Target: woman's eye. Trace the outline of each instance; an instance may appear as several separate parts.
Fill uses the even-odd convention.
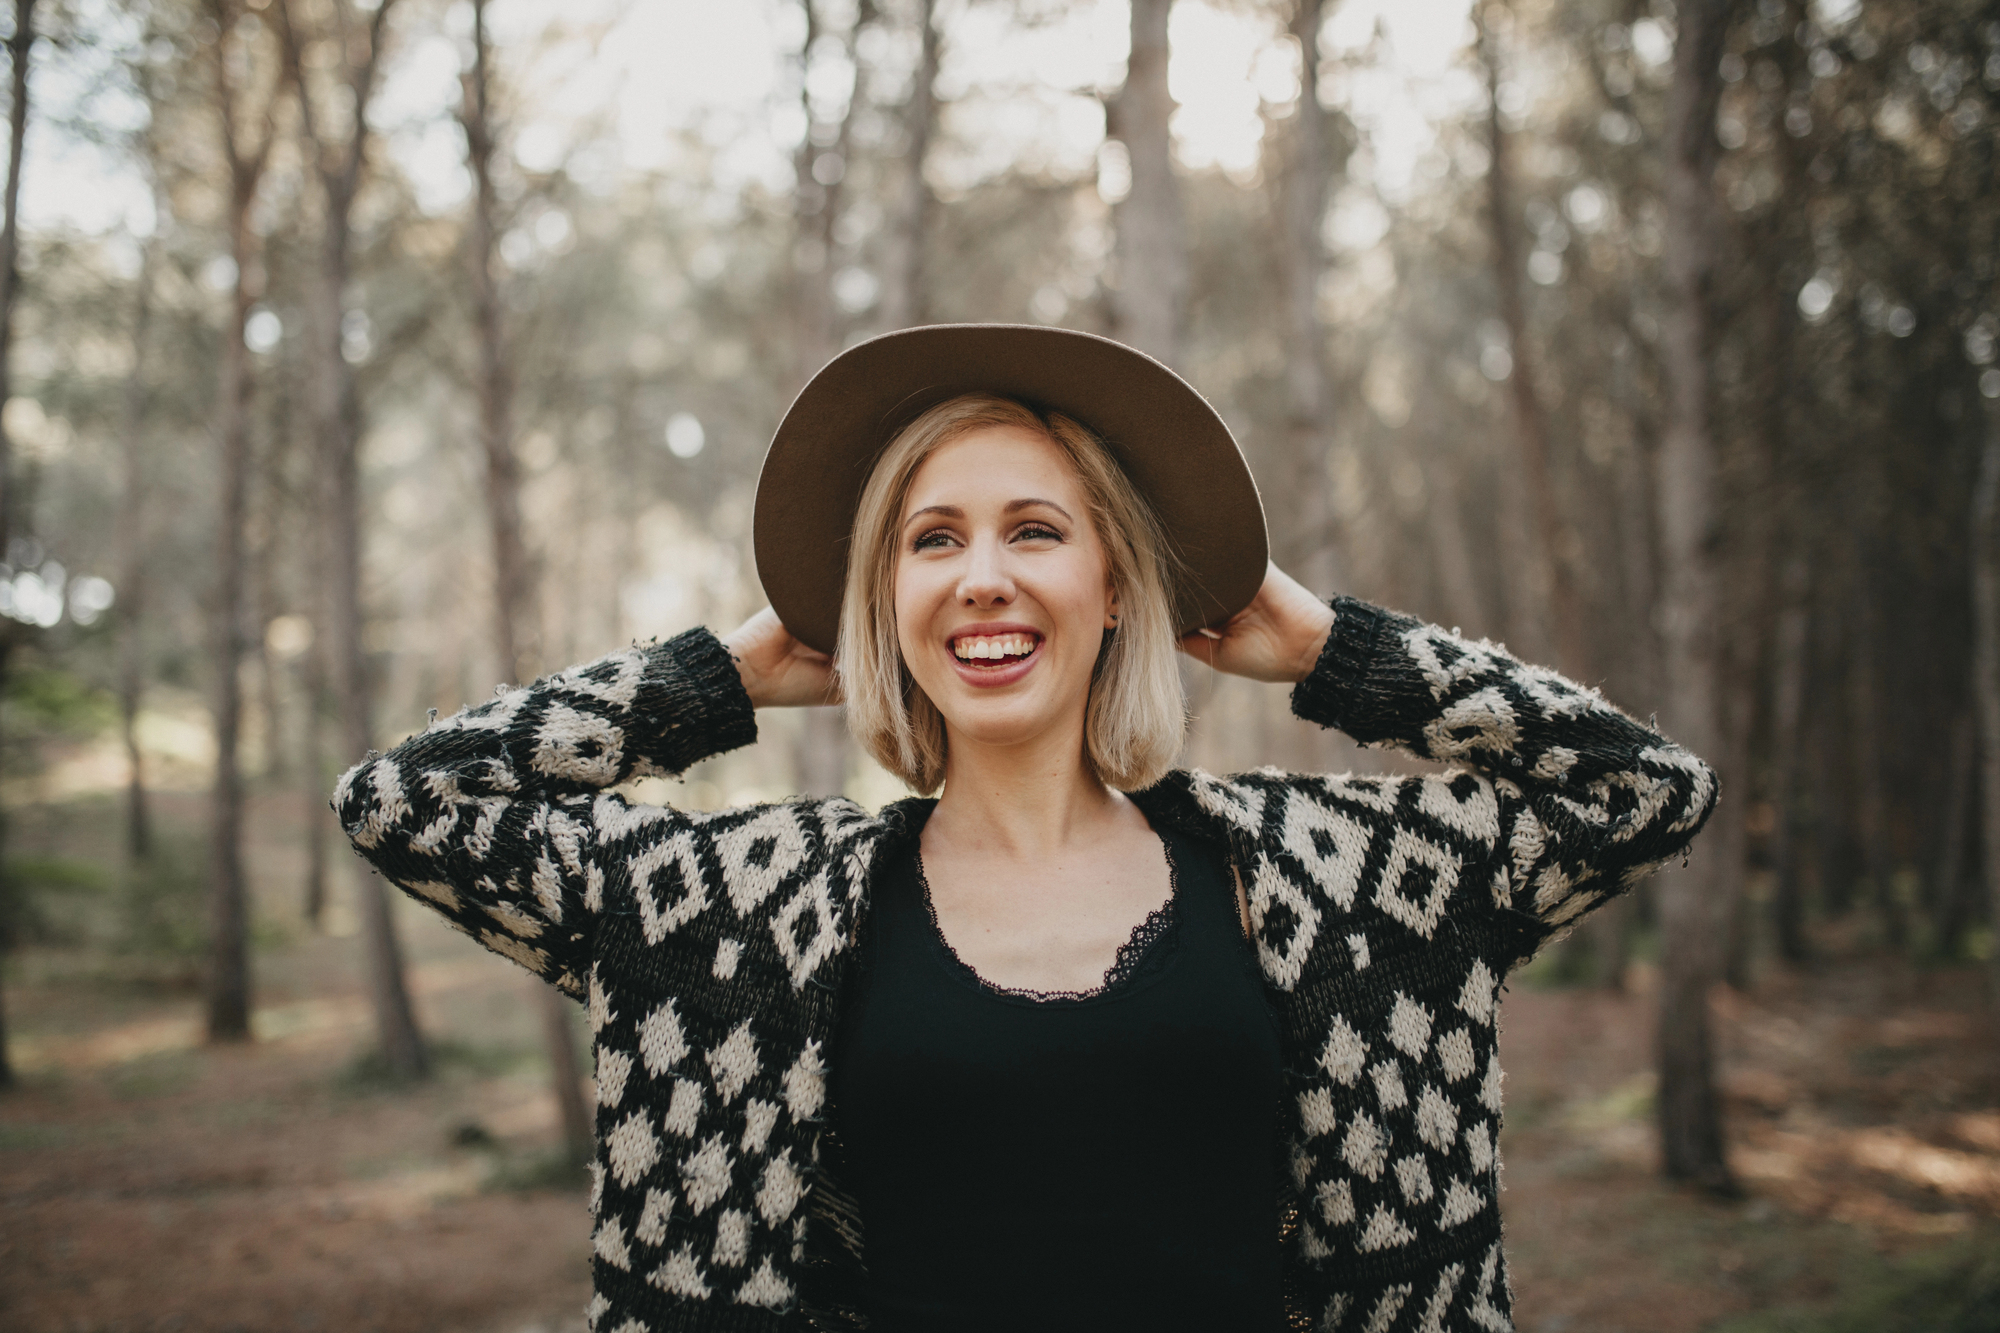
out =
[[[949,544],[951,540],[951,535],[943,530],[932,530],[919,535],[912,544],[912,550],[920,550],[941,548]]]
[[[1017,539],[1058,541],[1062,540],[1061,534],[1050,527],[1039,524],[1029,524],[1018,530],[1016,534]]]

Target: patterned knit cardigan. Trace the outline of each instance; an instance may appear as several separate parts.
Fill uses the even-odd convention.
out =
[[[701,629],[575,668],[446,719],[343,776],[334,801],[350,840],[382,873],[476,939],[588,1003],[597,1085],[592,1329],[604,1333],[866,1327],[853,1299],[863,1224],[837,1178],[837,1145],[827,1132],[827,1057],[875,872],[912,846],[926,806],[905,801],[872,816],[847,800],[800,800],[704,814],[630,803],[610,789],[636,775],[669,774],[755,739],[753,710],[726,650]],[[1450,766],[1440,776],[1298,776],[1267,770],[1228,779],[1181,770],[1134,798],[1152,821],[1206,842],[1240,871],[1283,1055],[1287,1197],[1279,1201],[1291,1326],[1381,1332],[1511,1328],[1497,1195],[1502,1076],[1496,1058],[1497,988],[1509,969],[1589,908],[1685,850],[1717,798],[1705,763],[1564,678],[1400,615],[1341,598],[1326,649],[1292,700],[1301,717]]]

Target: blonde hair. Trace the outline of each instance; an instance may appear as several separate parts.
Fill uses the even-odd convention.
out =
[[[849,728],[869,753],[916,792],[933,794],[944,780],[947,745],[943,716],[917,685],[901,656],[893,595],[902,514],[916,471],[941,447],[981,428],[1016,427],[1045,438],[1064,455],[1081,484],[1094,528],[1104,548],[1120,613],[1095,665],[1084,730],[1084,760],[1106,785],[1129,791],[1150,786],[1167,773],[1185,735],[1185,705],[1177,667],[1173,588],[1174,558],[1156,516],[1102,442],[1076,420],[988,393],[971,393],[932,407],[900,431],[881,454],[863,491],[852,530],[834,665],[846,704]]]

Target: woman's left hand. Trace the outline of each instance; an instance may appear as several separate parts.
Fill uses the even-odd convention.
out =
[[[1259,681],[1289,683],[1301,682],[1315,667],[1335,620],[1331,607],[1270,562],[1263,584],[1250,605],[1217,628],[1197,630],[1180,639],[1180,649],[1217,670]]]

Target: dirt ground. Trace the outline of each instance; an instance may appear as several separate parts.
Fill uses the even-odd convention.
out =
[[[82,950],[30,949],[11,963],[6,1000],[23,1087],[0,1101],[0,1328],[13,1333],[420,1333],[520,1333],[580,1330],[589,1287],[583,1191],[555,1182],[556,1122],[528,979],[412,907],[400,911],[420,1015],[437,1048],[438,1075],[417,1088],[388,1087],[368,1072],[369,1027],[350,912],[335,910],[328,935],[296,925],[296,864],[275,806],[252,853],[263,919],[256,1044],[218,1049],[200,1044],[199,998],[189,989],[135,981]],[[1971,973],[1843,964],[1807,978],[1777,975],[1716,1005],[1734,1164],[1746,1195],[1724,1204],[1663,1185],[1655,1176],[1649,1061],[1651,1007],[1643,968],[1628,993],[1514,987],[1503,1011],[1508,1104],[1505,1207],[1522,1333],[1695,1333],[1755,1311],[1838,1307],[1862,1280],[1909,1257],[2000,1239],[2000,1041]]]

